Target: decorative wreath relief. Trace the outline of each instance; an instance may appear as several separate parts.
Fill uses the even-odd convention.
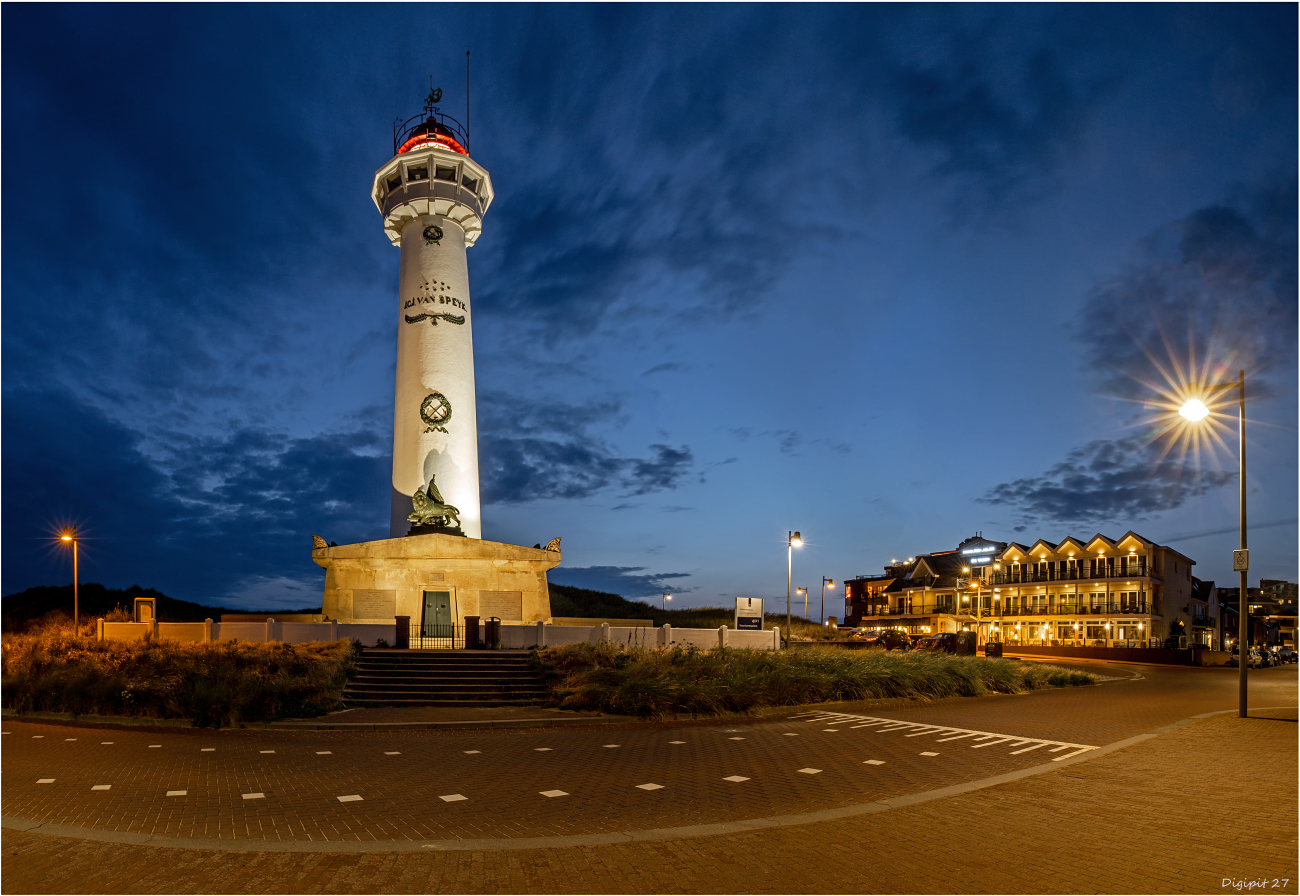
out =
[[[423,229],[423,236],[427,244],[439,244],[444,235],[442,228],[436,225],[429,225]]]
[[[450,402],[445,396],[438,392],[432,392],[423,400],[420,410],[420,415],[426,426],[424,433],[437,431],[447,433],[445,425],[452,417],[452,408]]]

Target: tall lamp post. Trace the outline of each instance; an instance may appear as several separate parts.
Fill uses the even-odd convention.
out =
[[[801,532],[795,531],[793,532],[788,532],[788,564],[787,587],[787,618],[786,641],[788,646],[790,642],[790,629],[792,616],[791,607],[792,565],[792,552],[794,547],[798,546],[802,546]]]
[[[63,531],[60,538],[63,542],[70,542],[73,550],[74,568],[74,633],[79,631],[79,604],[78,581],[78,542],[77,529],[75,525]]]
[[[1191,383],[1190,390],[1194,393],[1199,392],[1204,395],[1236,388],[1238,392],[1239,418],[1239,511],[1240,549],[1234,552],[1232,568],[1240,573],[1238,606],[1239,624],[1238,642],[1239,688],[1239,717],[1247,718],[1248,615],[1247,573],[1248,569],[1245,441],[1244,432],[1245,377],[1243,370],[1239,370],[1239,381],[1200,387]],[[1194,423],[1201,421],[1212,412],[1201,398],[1191,398],[1179,410],[1180,415]]]
[[[821,607],[821,616],[820,620],[823,625],[826,625],[825,606],[825,592],[828,585],[832,590],[835,588],[835,584],[833,580],[829,578],[823,577],[822,582]]]
[[[663,592],[662,595],[661,608],[666,612],[666,604],[667,600],[671,600],[673,596],[672,594],[667,592]]]
[[[808,621],[808,610],[809,590],[807,586],[802,586],[796,589],[796,594],[802,595],[805,602],[805,620]]]

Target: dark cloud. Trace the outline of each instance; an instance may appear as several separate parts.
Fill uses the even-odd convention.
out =
[[[900,133],[932,153],[934,175],[958,182],[982,201],[995,203],[1041,192],[1053,185],[1060,168],[1069,157],[1104,91],[1101,83],[1088,83],[1069,71],[1068,63],[1054,50],[1039,47],[1026,58],[992,61],[990,40],[976,37],[956,48],[949,57],[924,67],[900,63],[891,75],[895,88],[891,99]]]
[[[1235,474],[1215,471],[1194,471],[1186,468],[1177,452],[1165,453],[1159,443],[1147,443],[1137,436],[1121,440],[1097,440],[1070,452],[1066,459],[1040,476],[1020,479],[993,487],[978,502],[1009,508],[1029,523],[1041,521],[1119,526],[1124,528],[1151,515],[1179,507],[1190,498],[1235,481]],[[1014,528],[1023,532],[1024,525]]]
[[[689,447],[676,448],[663,444],[650,445],[651,456],[641,458],[625,456],[615,451],[604,439],[591,433],[592,427],[614,423],[622,412],[618,402],[596,401],[576,406],[545,399],[529,400],[491,391],[481,396],[482,417],[479,432],[483,504],[524,502],[545,499],[576,499],[589,497],[606,489],[618,489],[626,497],[673,489],[682,484],[695,463]],[[624,502],[615,509],[635,506]]]
[[[240,429],[225,437],[182,440],[160,454],[143,452],[144,435],[114,421],[69,392],[6,389],[2,422],[7,433],[23,432],[23,439],[6,439],[3,459],[4,592],[66,579],[65,559],[44,549],[50,527],[64,521],[77,521],[87,536],[84,576],[109,583],[146,582],[175,597],[204,601],[241,600],[245,592],[271,603],[278,591],[289,595],[283,603],[299,605],[305,593],[319,593],[324,573],[310,561],[311,533],[342,542],[368,540],[387,532],[383,503],[389,489],[390,458],[384,436],[362,431],[294,438],[262,430]]]
[[[1105,390],[1125,398],[1154,398],[1154,387],[1168,387],[1165,371],[1185,370],[1187,379],[1197,379],[1207,361],[1213,378],[1233,379],[1238,368],[1247,370],[1255,397],[1271,387],[1273,377],[1294,378],[1297,321],[1296,182],[1292,179],[1254,190],[1233,202],[1203,207],[1146,240],[1138,260],[1114,280],[1094,290],[1083,307],[1076,332],[1085,349],[1087,363]]]
[[[673,584],[671,580],[690,578],[690,573],[644,573],[645,567],[592,566],[577,568],[560,567],[548,573],[549,580],[560,584],[621,595],[628,598],[661,597],[663,592],[686,594],[695,589]]]

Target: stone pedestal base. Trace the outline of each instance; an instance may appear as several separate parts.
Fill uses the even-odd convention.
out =
[[[450,593],[452,612],[456,625],[464,625],[464,616],[498,617],[505,623],[534,623],[551,618],[546,572],[561,563],[561,553],[445,534],[426,534],[313,549],[313,561],[327,570],[322,611],[327,618],[346,623],[394,623],[396,616],[409,616],[412,625],[422,625],[425,591]]]

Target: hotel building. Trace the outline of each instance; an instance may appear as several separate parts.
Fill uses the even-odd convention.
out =
[[[886,566],[882,576],[862,576],[846,581],[846,622],[856,626],[900,628],[914,634],[964,630],[978,631],[979,642],[1000,641],[1009,644],[1075,646],[1142,646],[1162,644],[1166,637],[1187,638],[1193,617],[1191,559],[1130,531],[1116,540],[1097,534],[1087,540],[1069,537],[1056,544],[1041,539],[1031,544],[997,542],[978,536],[963,541],[956,549],[919,555]]]

